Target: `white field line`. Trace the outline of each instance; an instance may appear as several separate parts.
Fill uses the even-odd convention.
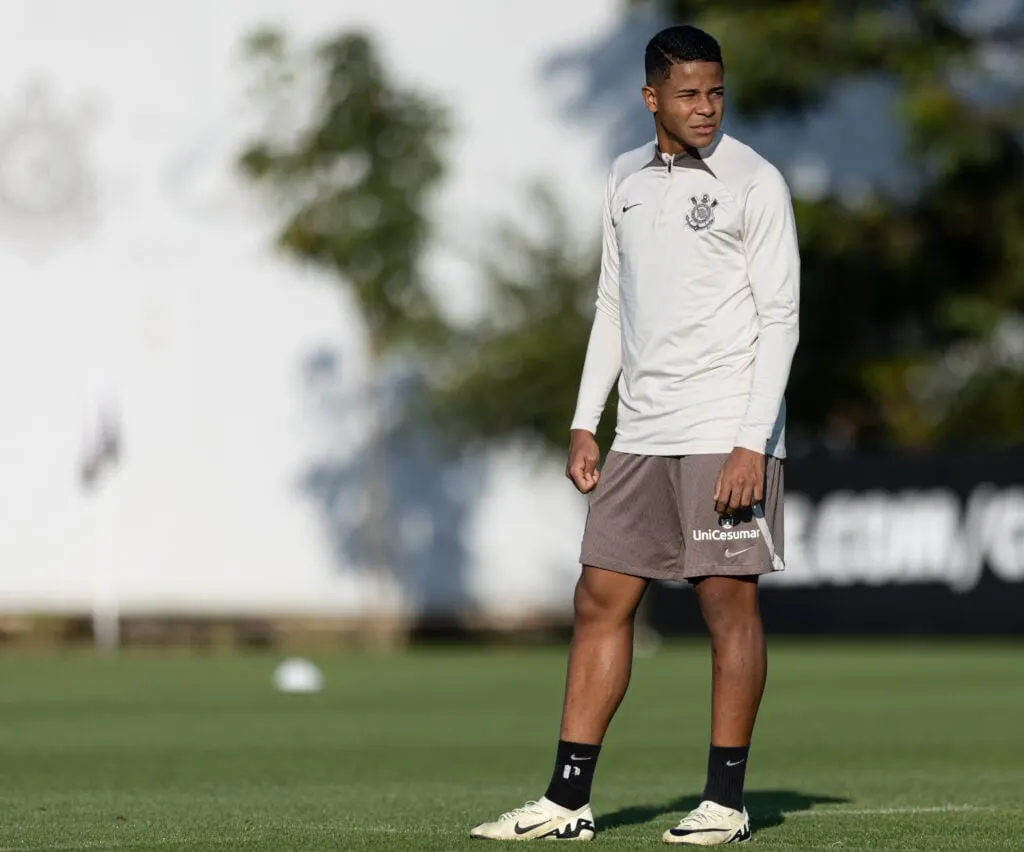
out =
[[[950,805],[936,806],[906,806],[871,808],[829,808],[788,812],[783,813],[784,818],[814,818],[844,816],[905,815],[980,812],[1019,812],[1020,808],[1003,808],[991,806],[957,805]]]

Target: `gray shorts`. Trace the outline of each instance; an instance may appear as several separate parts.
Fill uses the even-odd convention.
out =
[[[768,456],[763,502],[734,519],[721,518],[715,510],[713,496],[717,477],[728,456],[724,454],[669,457],[624,454],[613,451],[608,455],[591,499],[580,555],[581,564],[654,579],[678,581],[707,576],[751,576],[783,570],[783,460]]]

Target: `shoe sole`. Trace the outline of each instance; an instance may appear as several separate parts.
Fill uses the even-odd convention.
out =
[[[491,837],[483,834],[474,834],[471,830],[470,838],[476,840],[485,840],[501,842],[517,842],[535,840],[551,840],[587,842],[596,838],[596,831],[589,828],[582,828],[570,829],[570,823],[566,823],[543,834],[529,837],[528,833],[521,836]]]
[[[692,843],[682,838],[676,839],[667,833],[662,837],[663,843],[668,845],[697,846],[706,846],[723,845],[743,843],[750,841],[752,837],[752,833],[748,826],[743,828],[740,833],[729,840],[718,843],[706,844]]]

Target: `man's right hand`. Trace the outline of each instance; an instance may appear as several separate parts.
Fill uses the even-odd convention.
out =
[[[590,431],[580,430],[572,430],[566,472],[567,478],[571,480],[579,491],[584,494],[588,493],[596,487],[600,475],[597,466],[600,456],[600,451],[594,435]]]

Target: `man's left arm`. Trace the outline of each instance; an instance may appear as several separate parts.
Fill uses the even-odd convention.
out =
[[[799,336],[800,256],[790,193],[781,175],[774,169],[765,169],[749,190],[744,208],[744,244],[750,285],[759,321],[759,333],[756,345],[754,373],[745,416],[734,442],[734,448],[718,477],[714,494],[715,510],[726,515],[762,501],[766,454],[769,441],[779,417]]]
[[[759,323],[753,380],[744,419],[734,445],[764,454],[781,410],[792,363],[799,339],[800,257],[791,197],[783,177],[774,169],[767,169],[759,175],[748,193],[744,210],[744,246],[747,260],[748,276]]]

